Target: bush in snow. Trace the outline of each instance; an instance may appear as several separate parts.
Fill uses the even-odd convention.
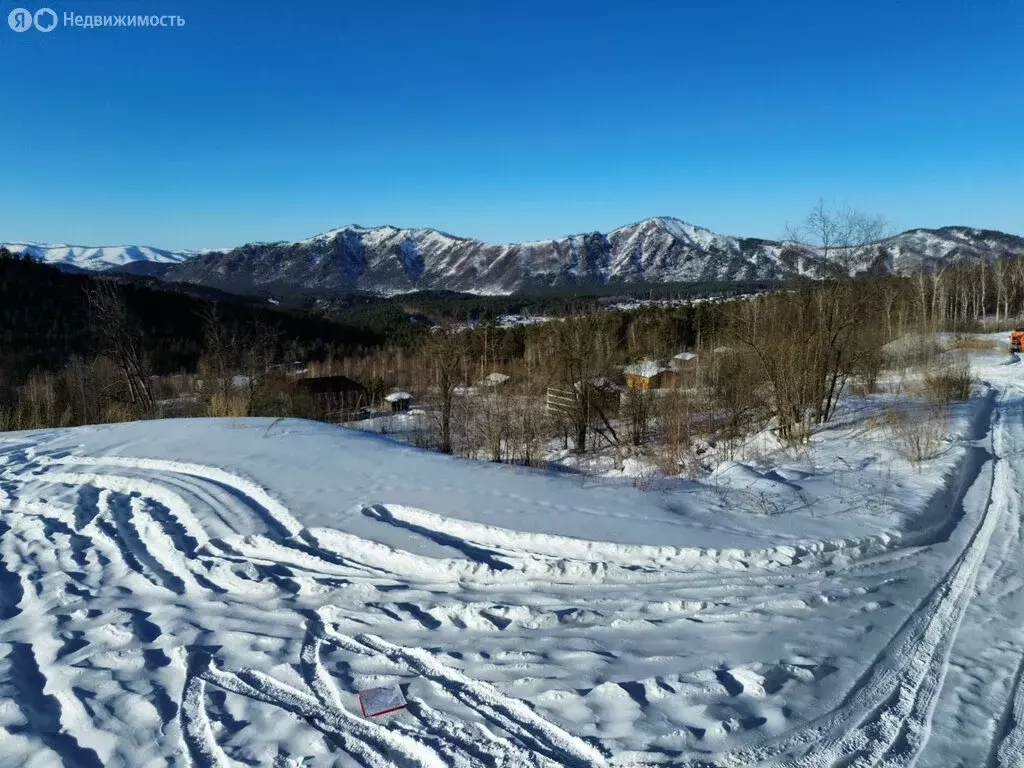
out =
[[[940,364],[926,371],[924,378],[924,394],[930,402],[942,404],[966,400],[970,397],[974,381],[971,370],[970,364],[966,356],[961,354],[954,359],[943,359]]]
[[[947,406],[939,403],[930,403],[916,408],[890,409],[886,412],[886,426],[891,438],[899,453],[920,468],[921,463],[937,456],[945,445],[948,432],[949,411]]]

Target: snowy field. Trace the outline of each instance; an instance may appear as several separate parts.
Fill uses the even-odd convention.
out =
[[[726,464],[701,482],[666,480],[648,493],[614,482],[472,462],[419,451],[378,436],[304,421],[177,420],[0,435],[0,766],[312,765],[317,766],[1017,766],[1024,764],[1024,548],[1019,487],[1024,478],[1024,367],[1002,355],[978,353],[976,397],[953,410],[950,439],[938,456],[917,468],[901,458],[869,398],[846,403],[840,419],[805,450]],[[371,719],[362,716],[357,691],[400,684],[409,709]]]

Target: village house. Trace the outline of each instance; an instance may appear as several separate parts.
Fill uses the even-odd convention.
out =
[[[412,394],[404,391],[396,391],[387,395],[384,399],[389,405],[391,412],[401,412],[408,411],[413,399]]]
[[[699,379],[699,361],[696,353],[690,352],[680,352],[671,359],[670,364],[675,378],[674,385],[681,388],[692,387],[696,385]]]
[[[676,377],[672,369],[668,368],[653,360],[647,360],[627,366],[624,371],[626,385],[629,390],[643,391],[666,388],[674,385]]]
[[[681,352],[672,357],[671,363],[672,369],[678,372],[683,370],[687,370],[695,366],[697,361],[697,357],[696,353],[690,352]]]
[[[296,386],[299,391],[308,395],[312,401],[314,418],[342,421],[348,420],[357,410],[371,404],[368,389],[356,380],[341,375],[297,379]]]

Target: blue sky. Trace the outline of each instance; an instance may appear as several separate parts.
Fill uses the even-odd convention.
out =
[[[515,2],[380,0],[293,3],[227,0],[49,0],[49,8],[83,14],[181,14],[187,25],[172,29],[72,29],[16,34],[5,23],[9,10],[38,2],[0,0],[0,115],[0,239],[95,244],[137,243],[176,248],[230,246],[253,240],[295,239],[347,223],[427,226],[498,242],[608,229],[651,215],[671,215],[729,234],[777,237],[820,198],[885,216],[892,229],[962,223],[1024,234],[1024,7],[1018,0],[735,1]]]

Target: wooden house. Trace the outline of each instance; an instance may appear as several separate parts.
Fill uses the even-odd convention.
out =
[[[675,375],[671,369],[651,360],[646,360],[626,367],[624,371],[626,386],[630,390],[644,391],[669,387],[674,385]]]

